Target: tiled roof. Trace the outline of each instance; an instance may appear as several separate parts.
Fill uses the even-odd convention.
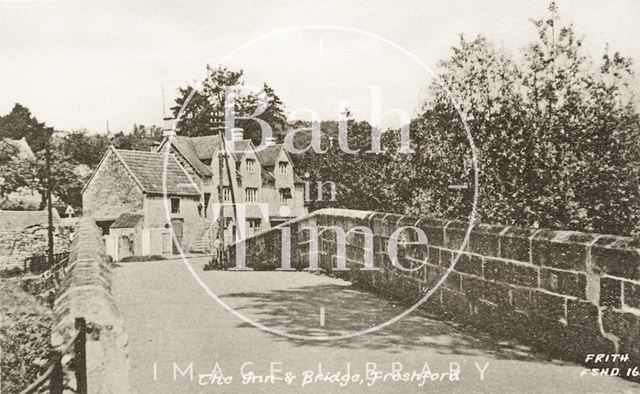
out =
[[[212,176],[212,172],[210,168],[202,162],[195,147],[191,137],[178,136],[173,138],[173,142],[174,146],[184,157],[192,166],[198,173],[204,176]]]
[[[129,168],[141,186],[144,192],[149,193],[163,193],[163,184],[162,179],[164,170],[164,153],[114,149],[117,154]],[[184,170],[179,164],[174,155],[170,155],[167,162],[166,173],[167,173],[166,188],[167,194],[182,195],[200,195],[197,187],[190,179]]]
[[[220,135],[212,135],[210,136],[205,136],[193,137],[189,138],[196,152],[197,156],[200,160],[211,160],[213,154],[216,150],[221,144]]]
[[[283,144],[275,144],[265,147],[264,149],[256,151],[258,159],[263,167],[271,169],[273,167],[277,164],[278,158],[280,156],[280,152],[283,147]],[[303,180],[296,174],[294,172],[294,183],[298,184],[302,184]],[[263,170],[262,172],[263,174],[268,171]],[[273,178],[273,174],[269,174],[272,178]]]
[[[46,210],[47,209],[39,211],[8,211],[0,210],[0,230],[18,232],[24,229],[35,225],[46,226],[48,225],[48,214]],[[60,218],[56,209],[54,207],[53,212],[53,218],[54,226],[60,222]]]
[[[241,160],[242,158],[247,152],[248,151],[252,149],[252,145],[251,140],[243,140],[239,141],[235,141],[228,144],[228,146],[232,146],[231,153],[235,156],[236,160]]]
[[[275,166],[281,150],[282,148],[282,144],[277,144],[273,145],[267,146],[264,149],[256,151],[257,156],[262,166],[267,167],[271,167]]]
[[[216,150],[222,146],[219,135],[212,135],[210,136],[189,137],[183,136],[176,136],[173,140],[174,146],[196,170],[200,174],[204,176],[212,176],[211,168],[201,161],[211,159]],[[283,144],[275,144],[267,146],[256,152],[259,161],[262,167],[270,169],[276,165],[280,152],[283,148]],[[227,148],[235,160],[241,160],[245,153],[252,148],[251,140],[247,139],[227,144]],[[263,181],[272,183],[275,179],[272,173],[262,170]],[[294,174],[294,183],[299,184],[304,182],[298,175]],[[233,149],[229,148],[233,145]]]
[[[114,229],[117,228],[134,228],[144,219],[144,215],[124,213],[118,217],[118,219],[109,227]]]
[[[226,140],[226,152],[230,154],[233,159],[237,161],[241,160],[245,154],[249,151],[253,149],[251,140],[243,140],[232,142]]]

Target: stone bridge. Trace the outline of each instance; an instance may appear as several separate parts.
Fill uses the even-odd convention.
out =
[[[206,258],[201,257],[108,266],[102,252],[85,255],[82,248],[100,251],[99,243],[75,242],[79,255],[70,283],[57,305],[71,302],[76,308],[57,308],[61,323],[82,312],[98,333],[88,351],[91,392],[120,392],[124,389],[104,382],[122,378],[130,392],[296,392],[433,391],[440,392],[633,392],[640,388],[633,380],[593,375],[584,368],[618,368],[623,375],[640,364],[640,257],[637,241],[624,237],[476,224],[467,234],[468,223],[357,211],[321,210],[243,241],[248,271],[202,271]],[[625,354],[629,360],[593,363],[588,354]],[[80,239],[96,239],[89,219],[80,222]],[[417,238],[416,227],[428,235],[426,243]],[[282,261],[290,262],[291,270],[282,270]],[[287,385],[286,372],[296,377]],[[393,324],[374,329],[400,316]]]

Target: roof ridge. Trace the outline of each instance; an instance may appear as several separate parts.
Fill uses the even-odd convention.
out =
[[[161,152],[156,152],[143,150],[127,149],[116,148],[114,147],[115,150],[125,152],[134,152],[139,153],[158,154],[164,154]]]

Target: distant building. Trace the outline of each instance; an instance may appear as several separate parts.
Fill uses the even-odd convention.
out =
[[[0,138],[0,145],[7,147],[13,152],[16,158],[21,159],[31,159],[36,158],[32,150],[28,144],[24,137],[18,140],[7,138]]]
[[[241,130],[236,129],[231,140],[225,140],[224,145],[219,135],[196,137],[176,136],[170,126],[165,126],[165,138],[152,152],[119,150],[111,147],[106,154],[83,190],[83,212],[93,217],[105,234],[109,254],[118,259],[134,254],[148,255],[177,253],[174,238],[185,251],[208,252],[219,234],[219,224],[223,222],[225,243],[233,242],[236,225],[232,203],[245,204],[246,218],[246,234],[250,235],[306,213],[302,180],[295,174],[292,160],[282,145],[270,140],[264,149],[256,150],[251,141],[243,138]],[[220,214],[213,211],[216,202],[226,203],[223,221],[213,219]],[[255,204],[268,203],[268,212],[263,213]],[[163,175],[167,150],[166,185],[163,189]]]

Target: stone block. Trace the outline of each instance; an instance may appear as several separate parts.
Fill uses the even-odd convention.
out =
[[[637,338],[640,338],[640,316],[634,313],[618,311],[610,309],[603,309],[602,322],[604,331],[613,334],[628,344],[635,343],[634,348],[640,348],[640,343]]]
[[[483,262],[483,258],[477,255],[461,254],[454,268],[458,272],[474,275],[479,277],[483,277],[483,270],[482,266]]]
[[[428,218],[421,218],[415,225],[420,228],[424,231],[427,236],[430,245],[444,247],[444,227],[448,222],[447,220]]]
[[[536,265],[567,270],[582,271],[586,271],[586,261],[588,245],[595,239],[595,235],[563,231],[543,230],[536,234],[532,241],[532,263]]]
[[[530,239],[534,234],[538,230],[526,228],[510,227],[504,234],[500,236],[500,257],[502,258],[524,262],[530,262]]]
[[[448,274],[444,273],[444,275],[448,275],[443,283],[443,287],[447,288],[447,289],[459,291],[461,290],[461,278],[460,274],[454,271],[453,271]]]
[[[426,283],[431,287],[435,286],[439,282],[446,271],[446,269],[437,266],[425,265],[426,275]]]
[[[491,282],[485,282],[483,289],[482,299],[496,304],[502,308],[502,312],[506,313],[509,312],[511,301],[511,297],[510,293],[511,289],[509,286]]]
[[[538,269],[533,267],[513,263],[502,260],[492,259],[487,259],[484,263],[484,274],[485,278],[491,280],[502,283],[530,287],[537,287],[538,279]]]
[[[442,267],[446,268],[450,267],[453,260],[454,253],[451,252],[447,250],[440,250],[439,255],[439,263]]]
[[[586,274],[580,273],[575,273],[545,268],[540,268],[540,287],[549,291],[565,295],[577,297],[584,300],[586,297]]]
[[[469,251],[469,238],[467,238],[467,234],[470,224],[469,222],[456,221],[452,221],[448,223],[445,229],[445,247],[454,251]]]
[[[617,308],[621,308],[622,302],[622,281],[615,279],[606,277],[600,278],[600,306]]]
[[[602,272],[606,274],[631,280],[640,280],[640,240],[627,237],[606,236],[599,239],[591,248],[591,260],[593,265]]]
[[[469,300],[473,302],[476,302],[483,298],[484,290],[488,282],[483,280],[482,279],[467,275],[461,275],[461,286],[462,290]]]
[[[640,309],[640,284],[638,283],[626,282],[626,280],[623,284],[624,288],[624,305],[630,307]]]
[[[499,257],[500,241],[500,233],[506,229],[502,226],[487,225],[485,224],[477,224],[472,230],[470,234],[469,247],[469,252],[491,257]]]
[[[567,324],[574,326],[579,326],[588,330],[595,335],[599,335],[599,310],[598,306],[588,302],[579,300],[567,300]]]
[[[528,289],[520,288],[512,288],[511,291],[512,296],[511,301],[512,307],[517,310],[528,313],[532,310],[532,305],[531,294],[532,290]]]
[[[538,291],[532,291],[531,296],[533,307],[533,312],[537,315],[556,321],[566,318],[565,311],[566,297],[558,296]]]

